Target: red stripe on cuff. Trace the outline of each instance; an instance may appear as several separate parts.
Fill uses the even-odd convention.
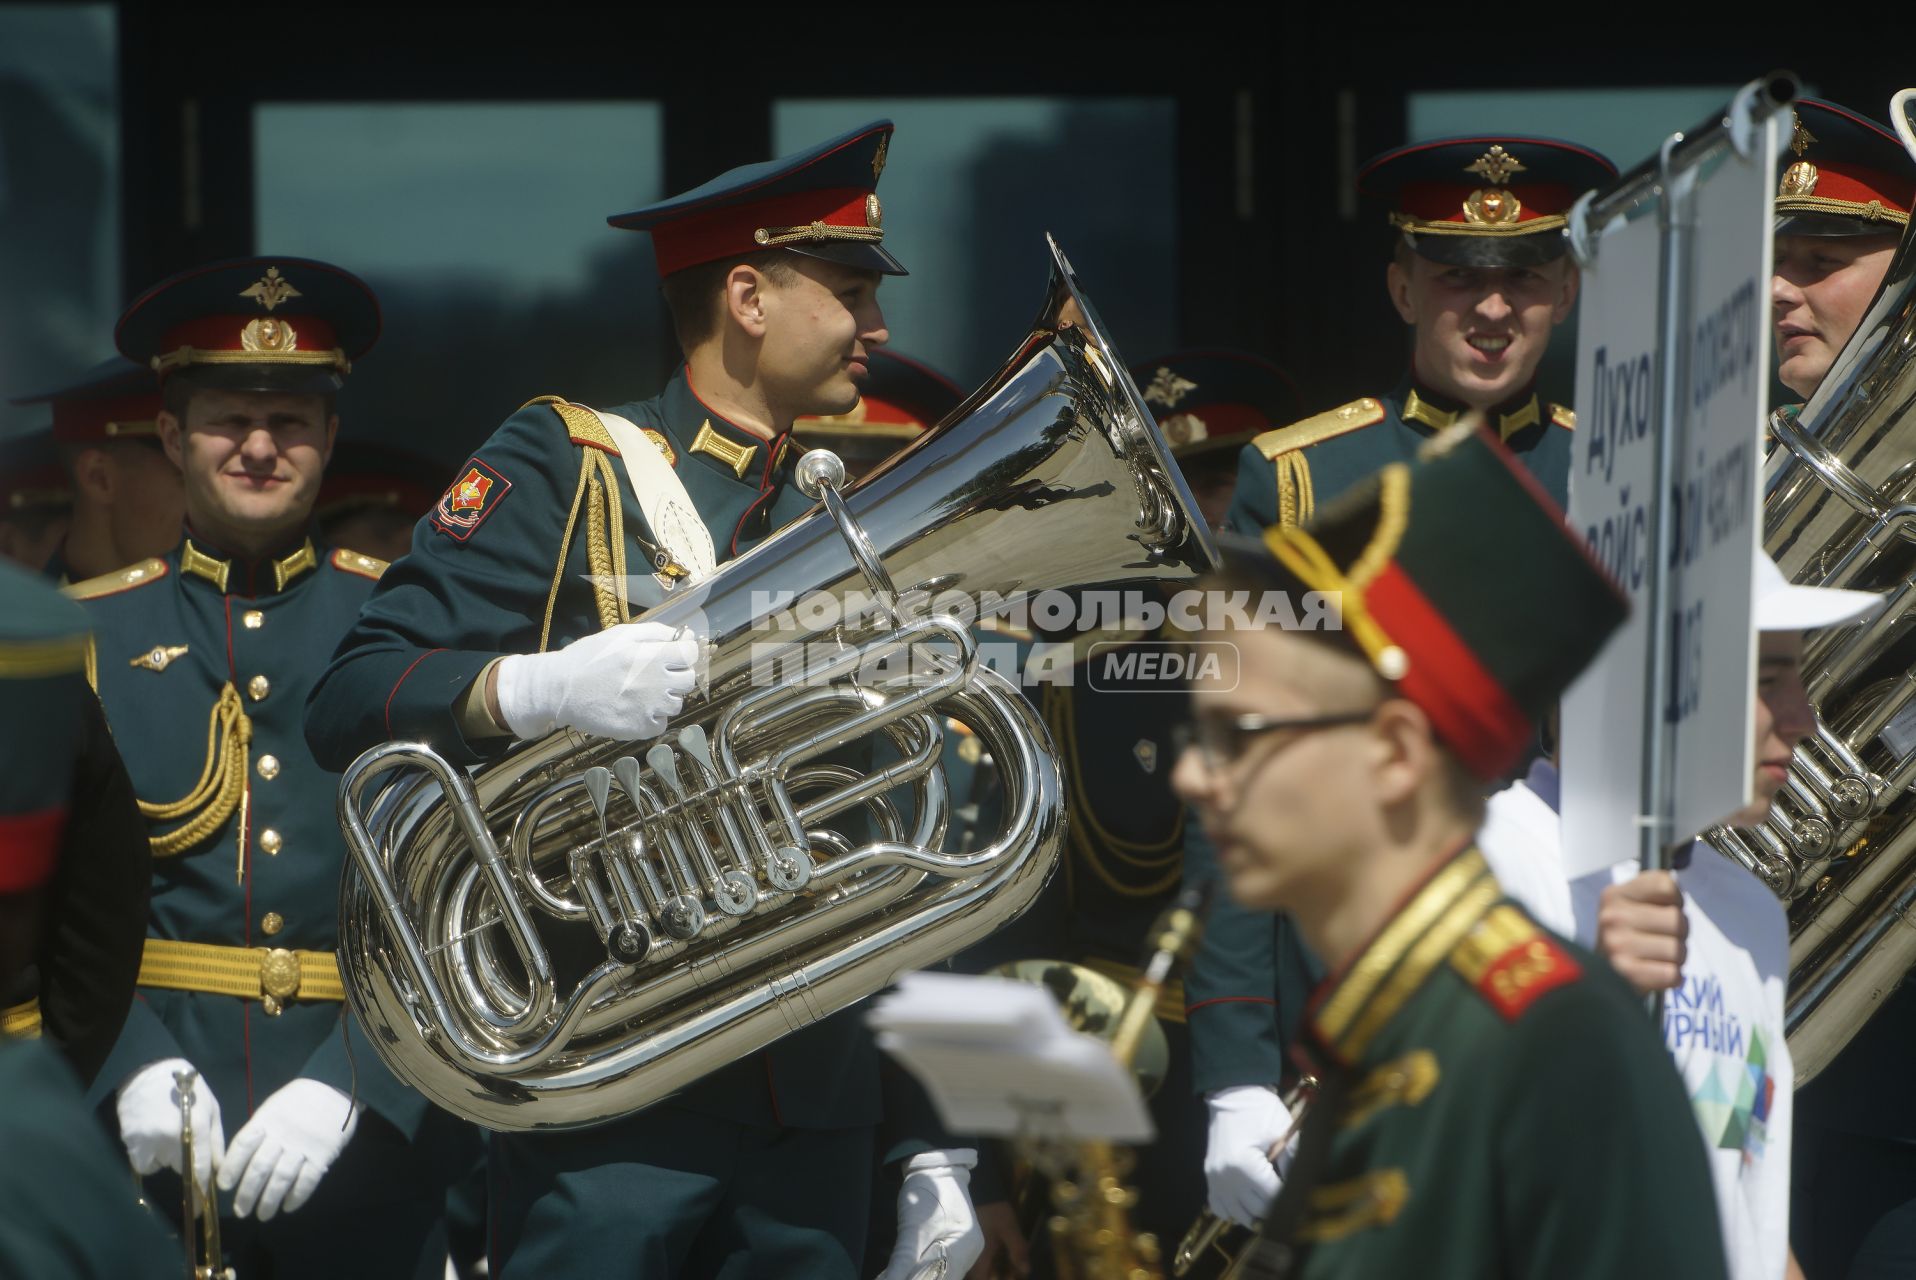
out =
[[[414,660],[393,686],[385,703],[383,717],[388,738],[392,736],[392,727],[390,721],[391,704],[399,688],[425,658],[437,653],[448,651],[443,648],[435,648],[427,651]]]

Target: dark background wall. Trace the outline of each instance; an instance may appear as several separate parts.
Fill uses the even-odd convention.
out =
[[[657,103],[656,180],[668,192],[772,152],[777,104],[798,99],[1151,99],[1165,104],[1169,145],[1140,148],[1088,126],[1071,150],[1100,213],[1048,229],[1092,241],[1098,270],[1076,263],[1131,359],[1170,343],[1231,346],[1265,354],[1291,372],[1306,408],[1326,407],[1394,380],[1404,360],[1401,328],[1382,295],[1382,219],[1347,196],[1361,160],[1406,139],[1407,105],[1420,93],[1737,85],[1780,65],[1796,70],[1823,95],[1882,114],[1906,59],[1890,39],[1879,52],[1727,38],[1718,27],[1630,27],[1628,40],[1553,31],[1536,10],[1476,10],[1440,21],[1363,9],[1047,6],[867,6],[820,16],[740,6],[596,10],[294,6],[198,7],[127,2],[87,7],[112,18],[117,53],[119,301],[191,263],[254,252],[256,245],[256,111],[285,103]],[[367,434],[412,436],[436,453],[457,453],[492,427],[508,388],[610,399],[647,395],[671,356],[642,249],[607,249],[608,277],[559,310],[588,313],[614,341],[538,358],[522,332],[557,322],[533,307],[519,334],[454,295],[407,351],[437,350],[438,364],[387,368],[353,410]],[[1002,209],[1021,204],[1011,168],[970,174],[962,185],[977,209],[967,234],[982,276],[1006,274]],[[10,260],[76,273],[75,264],[36,259],[31,241],[72,192],[4,190],[0,220]],[[417,422],[432,395],[457,403],[462,368],[500,383],[482,411],[460,408],[453,421]],[[6,80],[0,71],[0,167],[58,140],[8,125]],[[3,370],[10,390],[58,376],[44,353]],[[617,167],[623,157],[587,151],[572,158],[583,168]],[[1009,350],[1019,334],[1008,328],[972,345]],[[1126,236],[1125,201],[1170,212],[1139,217]],[[54,7],[0,5],[0,31],[16,16]],[[451,203],[447,220],[484,219],[487,210]],[[1133,280],[1158,280],[1149,305],[1130,296]],[[74,188],[102,180],[76,160]],[[615,208],[579,208],[587,224]],[[1482,123],[1521,132],[1523,118]]]

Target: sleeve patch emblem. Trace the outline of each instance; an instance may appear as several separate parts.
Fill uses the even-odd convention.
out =
[[[475,456],[466,470],[445,492],[433,512],[432,522],[440,531],[463,542],[501,503],[513,485],[505,477]]]

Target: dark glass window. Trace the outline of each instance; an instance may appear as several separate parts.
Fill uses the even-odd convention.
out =
[[[119,128],[117,82],[117,24],[112,4],[0,6],[0,393],[0,399],[44,389],[112,352],[112,325],[120,308]],[[46,420],[45,407],[17,409],[0,401],[0,428],[28,428]]]
[[[775,151],[783,154],[882,116],[897,126],[880,186],[888,245],[912,274],[886,283],[881,294],[894,349],[942,369],[968,389],[986,379],[1022,340],[1042,298],[1049,268],[1043,233],[1053,231],[1127,360],[1147,360],[1173,345],[1177,331],[1175,103],[1169,98],[780,100],[774,110]]]
[[[322,258],[356,272],[378,292],[384,313],[384,336],[351,375],[342,407],[342,436],[395,443],[455,465],[523,402],[546,393],[604,407],[654,395],[665,380],[665,325],[648,237],[607,227],[605,218],[660,198],[661,171],[660,108],[646,102],[551,104],[262,104],[255,117],[257,244],[261,252]]]

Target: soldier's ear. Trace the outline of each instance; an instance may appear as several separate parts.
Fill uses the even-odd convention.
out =
[[[169,410],[163,408],[156,417],[156,427],[159,440],[166,455],[176,468],[183,471],[182,429],[183,425],[179,417]]]
[[[746,335],[753,338],[763,338],[766,328],[767,280],[763,273],[748,264],[739,264],[726,274],[724,287],[723,314]]]
[[[1378,802],[1386,806],[1408,801],[1423,789],[1429,779],[1442,773],[1441,750],[1427,715],[1420,706],[1403,698],[1386,698],[1379,706],[1373,721],[1374,738],[1373,777]]]
[[[114,486],[114,469],[105,449],[88,447],[76,450],[71,467],[75,490],[103,505],[110,503]]]
[[[1406,325],[1415,325],[1415,312],[1410,299],[1411,276],[1409,272],[1398,262],[1394,260],[1387,266],[1386,277],[1387,291],[1394,307]]]

